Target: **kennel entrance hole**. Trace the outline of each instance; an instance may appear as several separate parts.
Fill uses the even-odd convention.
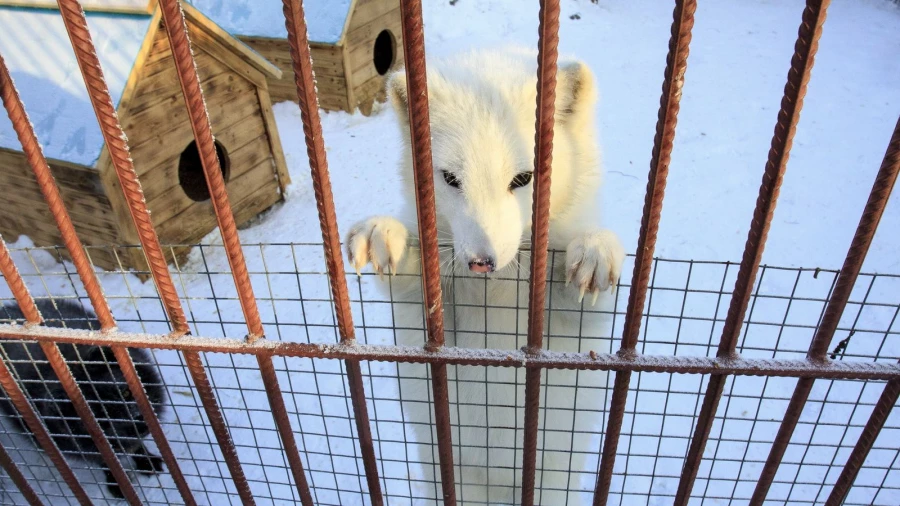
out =
[[[178,174],[180,186],[188,197],[194,201],[201,202],[211,199],[196,141],[192,141],[184,150],[180,157]],[[226,183],[230,180],[230,162],[227,151],[221,143],[215,141],[216,154],[219,160],[223,178]]]
[[[390,69],[394,62],[395,52],[395,43],[394,38],[390,31],[386,29],[379,33],[375,40],[373,54],[373,62],[379,75],[385,75]]]

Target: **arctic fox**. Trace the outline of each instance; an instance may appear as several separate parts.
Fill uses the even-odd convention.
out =
[[[472,52],[427,64],[435,189],[439,239],[453,246],[440,249],[446,345],[455,347],[515,349],[526,344],[529,264],[525,250],[530,245],[535,138],[536,54],[526,49]],[[555,351],[609,352],[608,319],[596,311],[580,312],[617,285],[625,254],[615,233],[598,227],[597,193],[601,180],[601,165],[594,124],[596,97],[593,75],[580,61],[560,61],[557,85],[550,218],[550,250],[556,250],[549,265],[544,347]],[[457,499],[464,504],[513,504],[520,500],[524,393],[524,370],[461,366],[449,368]],[[549,371],[543,379],[537,482],[539,503],[550,505],[577,504],[590,499],[599,444],[590,434],[600,426],[605,405],[605,372]],[[415,200],[412,163],[408,148],[403,171],[409,214],[400,218],[377,216],[353,225],[346,238],[348,259],[358,272],[370,262],[376,272],[394,274],[383,282],[392,302],[396,344],[421,346],[424,342],[419,248],[412,247],[407,223],[415,230]],[[430,486],[411,489],[415,497],[439,499],[431,422],[430,389],[425,365],[399,364],[401,407],[407,427],[412,427],[418,453],[391,457],[421,463],[408,465],[410,482],[428,482]],[[386,87],[409,146],[406,75],[401,71],[389,76]],[[603,296],[600,305],[608,305],[612,297]]]

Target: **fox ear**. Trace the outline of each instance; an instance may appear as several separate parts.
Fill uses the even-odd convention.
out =
[[[566,123],[579,123],[591,117],[597,98],[593,75],[587,65],[579,61],[562,64],[558,70],[556,112],[557,120]]]
[[[408,123],[408,97],[406,76],[405,69],[401,68],[390,75],[387,80],[386,85],[387,94],[392,105],[397,113],[397,115],[404,123]]]

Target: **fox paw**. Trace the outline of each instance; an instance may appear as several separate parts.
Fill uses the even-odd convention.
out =
[[[579,290],[579,303],[583,300],[586,293],[592,293],[592,306],[596,301],[601,292],[614,289],[618,282],[625,256],[624,250],[617,236],[612,232],[605,230],[589,233],[578,237],[569,243],[566,253],[566,284],[574,283],[574,287]]]
[[[388,271],[395,274],[397,266],[402,259],[406,249],[408,234],[407,228],[395,218],[389,217],[374,217],[358,223],[351,228],[347,236],[346,244],[348,259],[359,276],[362,268],[371,262],[375,271],[380,275]]]

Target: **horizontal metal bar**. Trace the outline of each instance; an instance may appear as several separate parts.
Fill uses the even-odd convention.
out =
[[[867,362],[769,359],[760,359],[644,355],[636,354],[632,356],[592,352],[572,353],[543,350],[537,353],[527,353],[521,350],[477,349],[446,347],[433,351],[420,347],[353,344],[316,344],[293,342],[277,342],[262,340],[250,344],[242,339],[201,337],[173,334],[140,334],[115,331],[104,333],[81,330],[52,328],[40,326],[0,325],[0,339],[15,339],[48,342],[105,345],[122,345],[130,347],[179,350],[189,352],[203,352],[282,356],[291,357],[413,363],[428,363],[501,367],[593,370],[786,377],[803,377],[827,379],[887,380],[900,379],[900,364]]]

